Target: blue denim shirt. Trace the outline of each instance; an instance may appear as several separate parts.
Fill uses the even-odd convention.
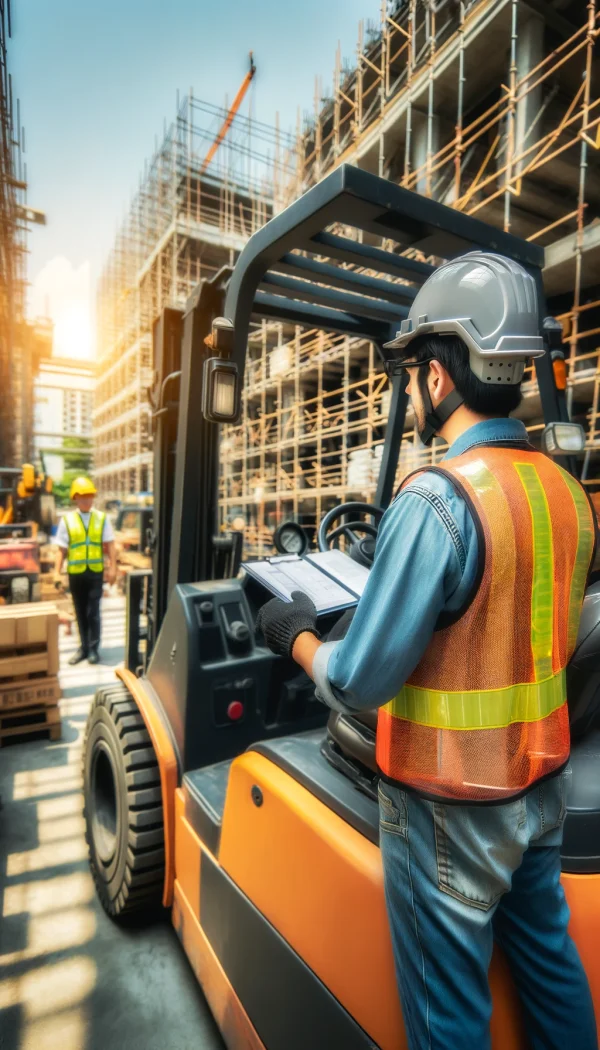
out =
[[[478,543],[474,522],[465,502],[443,475],[423,473],[395,498],[381,520],[374,562],[366,587],[347,635],[342,641],[325,643],[317,651],[313,666],[317,697],[332,709],[349,712],[382,706],[396,695],[419,662],[431,638],[440,613],[460,609],[474,580],[477,567]],[[444,459],[458,457],[476,444],[528,440],[523,422],[508,418],[487,420],[471,427],[456,440]]]

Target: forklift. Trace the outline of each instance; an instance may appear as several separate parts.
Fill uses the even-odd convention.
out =
[[[150,549],[153,533],[153,515],[152,494],[129,495],[126,503],[118,508],[114,524],[114,529],[117,558],[117,584],[120,591],[125,594],[127,575],[134,569],[141,570],[149,568],[151,563]]]
[[[352,166],[343,165],[252,236],[235,266],[198,285],[183,311],[166,310],[155,326],[155,461],[153,571],[129,576],[127,658],[116,683],[98,690],[86,728],[83,761],[86,834],[93,877],[102,906],[115,921],[148,915],[161,904],[171,911],[172,921],[229,1050],[399,1050],[406,1046],[384,901],[374,747],[376,711],[352,716],[330,712],[314,698],[314,686],[292,661],[273,655],[255,634],[256,612],[271,595],[251,573],[241,573],[241,533],[218,533],[219,424],[237,421],[250,323],[264,317],[372,340],[385,363],[384,344],[397,330],[419,288],[435,267],[403,252],[445,260],[478,249],[504,254],[526,267],[536,282],[548,350],[535,364],[546,429],[544,448],[574,473],[584,432],[569,420],[564,394],[555,381],[553,358],[560,361],[560,327],[544,320],[543,249]],[[569,670],[573,773],[562,855],[564,885],[572,915],[571,928],[600,1008],[600,582],[586,596],[577,648]],[[350,543],[346,555],[367,563],[373,558],[373,531],[393,496],[407,405],[403,384],[395,378],[375,504],[343,504],[328,513],[318,532],[319,550],[338,546],[342,526]],[[493,998],[492,1040],[495,1050],[525,1050],[518,1003],[504,958],[496,950],[490,975]],[[341,629],[336,617],[320,617],[321,637]],[[361,230],[356,240],[331,230]],[[380,237],[397,244],[394,250],[379,248]]]
[[[52,527],[56,522],[56,510],[52,479],[43,472],[38,475],[33,464],[25,464],[20,468],[0,467],[0,602],[13,604],[40,600],[40,574],[51,570],[54,560],[48,553],[48,544]]]

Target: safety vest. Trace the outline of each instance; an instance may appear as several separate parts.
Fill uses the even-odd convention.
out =
[[[570,745],[565,669],[575,647],[583,598],[595,544],[595,522],[586,493],[573,477],[540,452],[481,445],[433,470],[444,474],[467,502],[477,528],[480,566],[471,599],[463,613],[442,618],[422,658],[397,696],[378,711],[376,759],[382,776],[429,797],[464,802],[495,802],[519,796],[538,781],[560,769],[568,760]]]
[[[66,525],[69,537],[68,564],[68,570],[69,574],[81,573],[88,569],[99,573],[103,571],[103,551],[102,540],[105,518],[105,514],[94,509],[91,511],[87,533],[79,511],[69,512],[65,517]]]

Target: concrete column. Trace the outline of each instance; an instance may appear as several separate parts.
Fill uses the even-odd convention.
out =
[[[526,23],[519,26],[516,51],[517,83],[521,80],[544,59],[544,20],[532,12]],[[518,157],[522,152],[533,144],[541,134],[541,118],[533,125],[542,104],[542,86],[541,84],[528,92],[517,105],[515,115],[514,156]],[[530,156],[515,164],[514,171],[517,175],[526,167]],[[532,83],[538,78],[535,73],[530,82]],[[518,90],[521,95],[527,85]]]
[[[433,157],[440,148],[440,118],[434,114],[429,118],[427,113],[413,109],[412,152],[412,171],[416,170],[426,163],[429,151]],[[425,194],[427,190],[427,182],[426,171],[424,167],[418,178],[415,189],[421,194]],[[439,177],[439,171],[432,176],[432,185]]]

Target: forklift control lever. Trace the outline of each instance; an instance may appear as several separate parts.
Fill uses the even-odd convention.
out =
[[[239,649],[246,649],[250,638],[250,631],[246,623],[240,620],[236,620],[229,625],[226,633],[232,648]]]

